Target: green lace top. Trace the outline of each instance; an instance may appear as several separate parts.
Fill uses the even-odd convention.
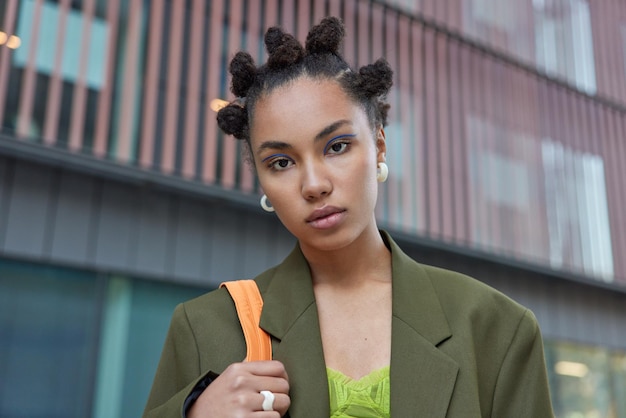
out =
[[[327,368],[330,400],[330,418],[390,418],[390,387],[389,366],[376,370],[360,379],[355,380],[335,370]]]

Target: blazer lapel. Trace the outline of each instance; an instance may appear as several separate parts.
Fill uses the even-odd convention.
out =
[[[391,417],[445,416],[449,405],[459,368],[455,361],[439,350],[437,345],[451,337],[451,332],[437,296],[426,273],[421,266],[401,251],[385,231],[381,233],[392,253],[393,291],[392,344],[390,375],[391,383]],[[289,374],[292,404],[289,411],[290,418],[330,416],[327,377],[317,311],[309,267],[300,250],[296,248],[279,266],[257,278],[263,295],[264,303],[260,326],[274,337],[273,351],[275,360],[283,361]]]
[[[309,267],[300,250],[296,248],[274,271],[266,290],[263,294],[264,303],[260,326],[275,338],[273,346],[274,359],[283,362],[289,375],[290,385],[290,392],[292,403],[289,410],[289,417],[328,417],[330,413],[327,376],[318,318]]]
[[[391,416],[400,417],[444,417],[448,408],[458,373],[459,367],[456,362],[438,349],[437,345],[451,337],[451,332],[437,296],[426,273],[421,266],[405,254],[384,231],[383,235],[392,252],[393,292],[392,344],[390,378],[391,382]]]

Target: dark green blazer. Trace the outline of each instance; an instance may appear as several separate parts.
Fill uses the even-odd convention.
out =
[[[535,318],[531,312],[497,291],[467,276],[417,263],[409,258],[384,231],[383,236],[392,253],[393,291],[392,343],[390,372],[391,388],[391,416],[395,418],[416,417],[485,417],[500,418],[523,417],[536,418],[553,417],[547,380],[541,335]],[[282,263],[255,278],[265,301],[260,326],[272,335],[274,358],[284,363],[290,380],[290,418],[329,417],[328,386],[315,300],[308,265],[298,247]],[[234,305],[226,290],[219,289],[180,305],[175,310],[145,412],[144,417],[181,417],[183,403],[198,381],[210,371],[220,373],[231,363],[240,361],[245,357],[246,348]]]

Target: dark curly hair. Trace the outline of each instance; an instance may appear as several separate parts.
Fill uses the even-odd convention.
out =
[[[316,79],[329,79],[336,80],[346,94],[364,109],[372,127],[386,126],[389,106],[386,102],[386,96],[392,85],[393,72],[386,60],[382,58],[372,64],[361,67],[358,72],[353,71],[338,51],[345,34],[344,24],[337,17],[326,17],[309,31],[304,48],[292,35],[283,32],[278,26],[268,29],[265,35],[265,44],[269,56],[266,64],[257,68],[251,55],[246,52],[238,52],[231,61],[229,70],[232,75],[231,91],[238,98],[218,111],[217,118],[219,127],[225,132],[245,141],[250,147],[250,122],[253,118],[255,105],[261,96],[302,76],[306,76]]]

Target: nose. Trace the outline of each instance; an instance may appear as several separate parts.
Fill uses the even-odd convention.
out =
[[[302,179],[302,196],[307,200],[315,200],[328,195],[332,192],[332,183],[324,167],[320,164],[314,164],[308,164],[303,172]]]

